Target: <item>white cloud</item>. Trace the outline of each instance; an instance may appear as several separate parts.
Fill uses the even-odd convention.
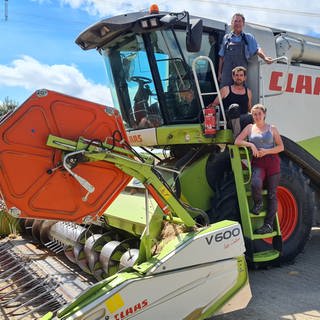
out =
[[[52,65],[42,64],[35,59],[29,56],[22,56],[21,58],[13,61],[11,65],[0,65],[0,85],[10,87],[18,87],[33,91],[41,88],[45,88],[88,100],[108,105],[112,105],[110,90],[105,86],[100,84],[96,84],[86,79],[82,73],[75,66],[63,65]]]
[[[150,1],[144,0],[137,1],[109,0],[60,0],[62,5],[68,5],[74,9],[81,9],[87,11],[90,15],[107,16],[111,16],[124,13],[125,12],[132,12],[137,11],[144,10],[150,6]]]
[[[209,18],[229,22],[229,21],[234,12],[241,12],[246,16],[247,21],[268,26],[279,28],[305,34],[315,33],[319,34],[320,24],[320,2],[316,1],[312,1],[302,0],[293,4],[291,0],[285,0],[281,1],[275,0],[261,0],[258,2],[254,0],[240,0],[236,1],[232,0],[219,1],[211,0],[161,0],[157,2],[161,11],[179,11],[188,10],[191,14]],[[60,0],[63,5],[68,5],[73,8],[87,11],[88,13],[102,17],[143,10],[147,10],[152,2],[143,0],[136,1],[120,0]]]
[[[258,2],[251,0],[244,1],[240,0],[235,1],[227,0],[218,1],[214,0],[162,0],[157,3],[161,11],[179,11],[188,10],[191,14],[228,22],[234,12],[242,12],[246,17],[246,21],[293,31],[299,33],[320,35],[320,2],[302,0],[292,5],[292,0],[284,0],[280,2],[275,0],[262,0]],[[10,90],[22,88],[27,91],[31,91],[41,88],[45,88],[65,93],[74,96],[105,104],[112,105],[110,91],[105,85],[99,84],[85,78],[84,74],[75,65],[64,65],[60,64],[52,65],[45,64],[29,56],[24,56],[13,61],[10,65],[0,64],[0,86],[7,89],[6,95],[17,95],[11,93]],[[145,0],[130,1],[126,0],[60,0],[61,6],[69,6],[76,10],[82,10],[97,16],[97,21],[103,16],[109,16],[142,10],[146,10],[152,2]],[[52,2],[54,0],[31,0],[43,4]]]

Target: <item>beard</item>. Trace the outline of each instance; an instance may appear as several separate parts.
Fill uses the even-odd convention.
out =
[[[234,83],[235,85],[240,86],[244,85],[245,81],[241,80],[235,80]]]

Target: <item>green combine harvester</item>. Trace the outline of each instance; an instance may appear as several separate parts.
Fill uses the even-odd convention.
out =
[[[254,234],[254,230],[263,224],[269,195],[264,191],[265,209],[258,215],[250,214],[252,203],[250,188],[251,171],[249,150],[233,145],[234,137],[219,93],[216,75],[218,47],[210,51],[208,35],[220,43],[227,26],[221,22],[189,16],[188,12],[170,13],[158,12],[154,6],[152,11],[126,14],[102,20],[86,30],[77,38],[76,43],[85,50],[97,49],[104,59],[115,106],[108,107],[43,89],[37,91],[15,111],[0,121],[0,188],[8,213],[19,225],[22,237],[4,240],[0,248],[0,269],[1,273],[0,300],[1,312],[11,319],[77,319],[81,320],[160,319],[178,320],[207,319],[215,315],[245,308],[251,297],[248,280],[247,263],[255,267],[272,265],[291,260],[303,249],[316,216],[319,173],[314,155],[308,154],[303,162],[296,154],[305,154],[307,149],[283,136],[286,149],[282,156],[282,176],[278,192],[279,208],[273,232],[265,235]],[[260,69],[262,75],[267,77],[278,68],[286,75],[290,74],[289,66],[294,57],[289,59],[272,51],[276,57],[268,72],[257,60],[250,62],[249,71]],[[261,97],[272,101],[287,93],[263,95],[258,86],[259,80],[251,76],[248,81],[253,90],[255,102]],[[221,104],[215,109],[205,108],[218,95]],[[253,33],[260,28],[248,25]],[[273,31],[265,30],[267,40]],[[306,202],[303,195],[311,196]]]

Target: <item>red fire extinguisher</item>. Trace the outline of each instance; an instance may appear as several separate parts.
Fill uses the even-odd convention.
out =
[[[204,109],[204,133],[205,137],[211,137],[215,136],[216,132],[216,111],[215,107],[212,107],[210,106]]]

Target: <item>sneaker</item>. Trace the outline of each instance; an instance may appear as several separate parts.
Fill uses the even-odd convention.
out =
[[[260,215],[258,214],[262,211],[263,207],[263,203],[257,203],[259,204],[255,204],[251,210],[251,213],[256,215]]]
[[[273,229],[270,224],[264,224],[263,226],[259,228],[254,231],[255,234],[263,234],[272,233],[273,231]]]

